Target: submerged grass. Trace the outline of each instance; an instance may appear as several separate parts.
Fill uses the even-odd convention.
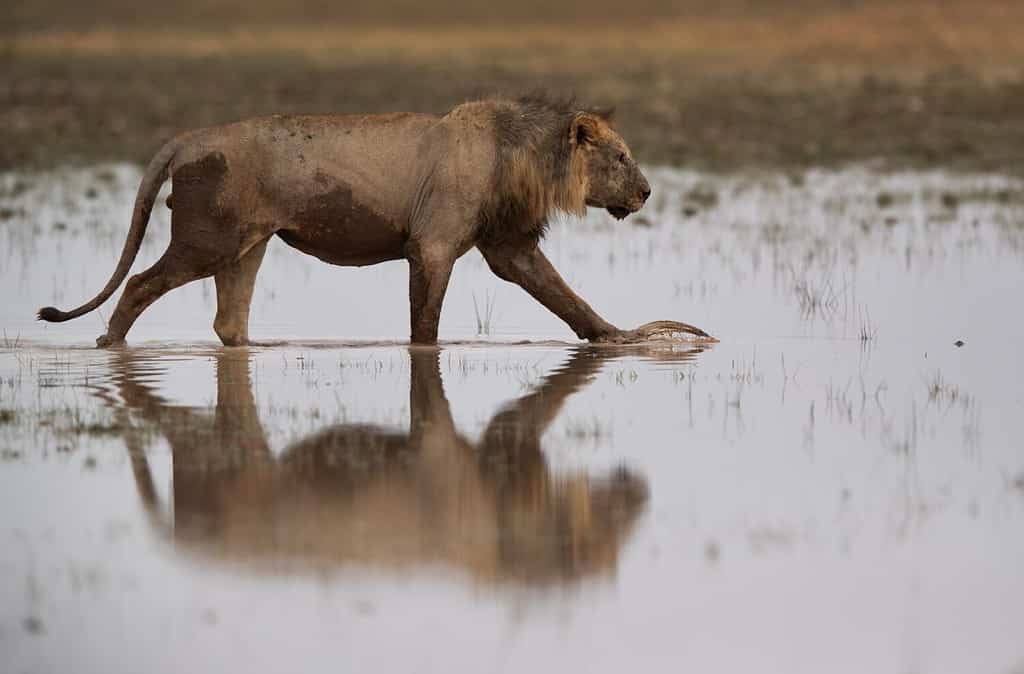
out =
[[[612,434],[611,426],[609,422],[595,416],[589,419],[568,419],[564,425],[566,437],[575,441],[588,441],[597,442],[609,438]]]
[[[864,306],[859,313],[858,339],[863,343],[873,342],[877,337],[878,331],[877,326],[873,323],[869,311]]]
[[[838,289],[829,273],[817,278],[813,278],[808,270],[798,273],[791,265],[790,270],[793,291],[797,300],[802,317],[809,318],[820,317],[827,320],[834,316],[838,310],[845,287]]]
[[[476,322],[477,335],[490,335],[493,322],[493,314],[497,296],[489,291],[485,291],[482,308],[478,302],[476,293],[473,293],[472,298]]]
[[[956,384],[947,381],[941,371],[935,371],[926,381],[928,402],[949,408],[955,405],[960,405],[966,410],[974,406],[974,397],[965,392]]]

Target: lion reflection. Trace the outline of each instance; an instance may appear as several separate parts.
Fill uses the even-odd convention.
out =
[[[171,515],[162,515],[144,450],[145,430],[124,424],[138,489],[152,521],[177,543],[201,555],[253,565],[327,567],[352,563],[394,569],[441,562],[461,569],[479,580],[545,585],[613,571],[622,545],[646,505],[646,481],[623,467],[599,480],[584,474],[552,475],[541,448],[541,438],[569,396],[589,384],[611,354],[590,348],[578,348],[567,362],[532,391],[501,409],[489,422],[480,442],[474,445],[457,432],[442,385],[438,349],[411,348],[410,432],[357,423],[335,424],[292,444],[276,457],[269,449],[251,390],[248,350],[223,351],[216,356],[217,400],[213,413],[167,404],[147,381],[149,363],[127,352],[113,356],[123,410],[166,437],[173,452]],[[691,359],[696,351],[670,354],[673,360]]]

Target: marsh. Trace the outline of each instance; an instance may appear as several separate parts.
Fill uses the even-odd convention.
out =
[[[252,327],[268,344],[223,350],[209,331],[217,297],[210,280],[170,292],[138,321],[132,347],[107,353],[91,346],[103,315],[53,328],[32,321],[39,287],[58,300],[101,285],[119,251],[140,169],[117,165],[3,174],[0,368],[0,533],[0,639],[15,670],[180,671],[183,667],[276,670],[297,659],[362,669],[409,670],[429,661],[476,672],[512,668],[589,666],[594,671],[685,666],[708,670],[778,668],[794,671],[1008,671],[1018,661],[1024,504],[1019,349],[1024,324],[1011,307],[1024,280],[1024,183],[1001,175],[867,170],[718,174],[645,166],[654,193],[639,220],[619,222],[603,212],[553,223],[543,248],[610,319],[629,323],[656,314],[683,315],[719,331],[720,344],[586,347],[525,293],[496,279],[478,253],[456,263],[435,350],[407,346],[407,317],[378,307],[403,301],[408,282],[401,262],[351,270],[331,268],[273,241],[253,296]],[[139,264],[156,259],[167,243],[169,210],[157,209]],[[93,265],[38,265],[39,250],[97,262]],[[834,655],[851,647],[859,656],[844,665]],[[338,287],[373,288],[373,293],[339,293]]]
[[[373,3],[188,0],[127,12],[121,0],[39,0],[6,8],[0,38],[0,670],[16,672],[346,671],[391,672],[831,672],[1020,674],[1024,669],[1024,480],[1020,289],[1024,286],[1024,3],[1007,0],[768,0],[518,3],[382,0]],[[409,268],[389,236],[367,241],[363,269],[329,266],[271,236],[248,305],[250,347],[222,347],[215,279],[198,280],[164,294],[133,324],[126,349],[96,350],[94,339],[111,328],[113,302],[59,327],[34,321],[39,306],[77,307],[106,283],[122,248],[145,164],[177,134],[254,117],[414,113],[408,120],[436,119],[466,102],[537,90],[615,109],[613,124],[651,190],[642,208],[622,220],[596,207],[579,219],[553,218],[537,250],[604,322],[627,329],[657,318],[686,320],[722,340],[711,345],[668,338],[641,346],[590,345],[521,287],[501,281],[476,247],[453,263],[433,348],[410,347]],[[160,190],[133,272],[153,266],[168,245],[179,193]],[[326,189],[295,211],[307,215],[349,205],[346,191]],[[391,188],[401,169],[372,179]],[[415,167],[412,152],[387,166]],[[330,257],[315,241],[292,241]]]

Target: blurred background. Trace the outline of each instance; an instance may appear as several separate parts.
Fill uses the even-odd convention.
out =
[[[1024,144],[1023,2],[1008,0],[676,0],[595,0],[554,3],[538,0],[509,2],[378,0],[372,3],[316,0],[192,0],[173,3],[140,3],[123,0],[36,0],[5,5],[0,23],[0,170],[108,160],[144,161],[176,131],[267,113],[377,112],[397,110],[443,112],[465,99],[495,93],[513,94],[538,88],[577,95],[588,104],[617,106],[619,126],[642,162],[719,170],[761,166],[790,169],[871,161],[890,167],[945,167],[1018,172]]]

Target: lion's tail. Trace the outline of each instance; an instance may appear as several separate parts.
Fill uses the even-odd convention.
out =
[[[38,312],[38,319],[49,322],[61,322],[73,319],[95,310],[112,295],[125,279],[137,255],[144,237],[151,212],[161,186],[168,176],[169,165],[182,143],[182,138],[178,137],[164,145],[147,166],[136,197],[131,224],[120,258],[112,276],[104,288],[90,301],[72,310],[66,312],[53,307],[43,307]]]

